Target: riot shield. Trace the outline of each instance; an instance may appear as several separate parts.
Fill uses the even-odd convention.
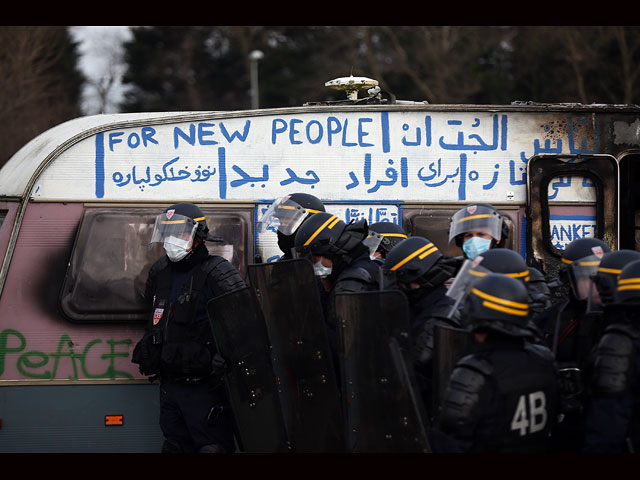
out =
[[[409,319],[409,309],[406,297],[399,291],[376,291],[372,292],[337,294],[335,298],[341,345],[340,360],[344,388],[345,432],[346,445],[348,452],[430,452],[425,428],[426,415],[424,406],[417,388],[410,358]]]
[[[468,330],[460,328],[456,328],[441,321],[434,321],[434,327],[433,382],[433,395],[431,399],[432,405],[431,411],[435,416],[442,401],[448,385],[450,376],[457,362],[464,356],[471,352],[472,342],[472,336]]]
[[[319,286],[310,262],[304,258],[269,263],[250,265],[248,271],[250,282],[256,292],[264,314],[268,333],[272,348],[272,357],[289,439],[295,452],[333,452],[344,451],[342,415],[339,390],[320,301]]]
[[[287,437],[270,356],[270,347],[263,315],[253,289],[246,287],[211,299],[207,305],[208,314],[218,350],[227,362],[225,381],[228,395],[234,414],[241,449],[246,452],[257,453],[286,452],[291,451]]]

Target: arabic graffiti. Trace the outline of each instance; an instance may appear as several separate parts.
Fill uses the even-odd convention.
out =
[[[460,118],[432,114],[394,117],[389,111],[374,114],[285,117],[246,118],[241,124],[227,125],[227,121],[194,123],[183,126],[173,126],[171,132],[148,127],[133,131],[119,131],[97,134],[95,140],[95,196],[101,198],[114,190],[146,192],[177,182],[186,185],[206,185],[207,196],[218,199],[256,197],[245,189],[260,189],[269,198],[283,194],[282,188],[306,187],[313,190],[320,185],[362,199],[381,199],[380,194],[392,194],[392,198],[424,198],[431,192],[442,192],[453,200],[466,201],[471,187],[488,195],[498,187],[522,190],[526,182],[526,165],[530,156],[542,154],[585,154],[599,151],[599,139],[596,133],[589,140],[574,132],[582,127],[586,120],[570,117],[566,119],[568,132],[565,140],[544,138],[545,129],[541,128],[541,139],[528,131],[528,141],[509,139],[512,130],[507,113],[478,116],[460,113]],[[560,188],[571,189],[571,182],[555,182],[551,196]],[[147,155],[136,156],[145,150]]]
[[[117,378],[134,379],[131,374],[116,369],[115,360],[119,358],[129,358],[128,347],[132,344],[132,339],[116,340],[110,339],[106,340],[94,339],[87,343],[81,352],[74,351],[74,343],[69,335],[65,334],[61,335],[55,352],[25,351],[27,344],[26,336],[14,329],[0,330],[0,380],[4,374],[8,361],[15,360],[16,369],[21,376],[30,379],[40,379],[49,380],[58,379],[58,371],[62,362],[70,362],[73,373],[65,379],[71,380],[86,379],[106,379],[113,380]],[[101,343],[107,345],[107,352],[98,357],[102,362],[100,371],[90,371],[89,359],[93,349],[99,347]],[[122,352],[123,346],[128,349]],[[95,364],[90,366],[95,369]]]

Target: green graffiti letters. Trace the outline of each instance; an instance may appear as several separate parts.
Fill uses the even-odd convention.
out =
[[[19,355],[16,360],[16,367],[19,373],[26,378],[52,380],[57,378],[58,369],[62,360],[70,361],[73,369],[73,374],[66,379],[72,380],[85,379],[113,379],[120,378],[133,379],[132,375],[127,372],[116,370],[114,363],[116,358],[129,358],[129,351],[117,351],[117,347],[121,345],[128,346],[132,343],[131,339],[119,340],[107,340],[95,339],[87,343],[81,353],[76,353],[70,336],[66,334],[61,335],[55,352],[49,353],[38,351],[24,351],[27,344],[25,336],[19,331],[12,329],[6,329],[0,332],[0,380],[5,372],[6,363],[10,355]],[[106,366],[106,370],[99,372],[89,372],[87,359],[92,348],[104,342],[109,348],[108,353],[103,353],[99,358]]]

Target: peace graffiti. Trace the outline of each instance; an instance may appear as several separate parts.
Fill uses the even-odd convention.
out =
[[[74,351],[74,344],[68,334],[61,334],[55,353],[48,353],[37,351],[25,351],[27,341],[24,335],[15,329],[6,329],[0,332],[0,379],[4,373],[7,360],[9,355],[18,355],[16,362],[16,367],[19,373],[28,379],[56,379],[60,363],[65,359],[70,360],[73,368],[73,374],[67,378],[71,380],[77,380],[81,378],[90,379],[113,379],[120,378],[133,379],[132,375],[127,372],[117,370],[114,365],[117,358],[128,358],[131,339],[119,340],[107,340],[95,339],[87,343],[80,353]],[[99,357],[103,362],[105,370],[98,373],[89,371],[87,363],[88,353],[95,347],[104,342],[108,347],[108,352],[103,354]],[[117,351],[123,345],[127,347],[127,351]],[[10,347],[10,343],[15,345]]]

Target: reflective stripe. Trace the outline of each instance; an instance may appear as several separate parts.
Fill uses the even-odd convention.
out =
[[[578,262],[578,265],[581,266],[590,266],[599,265],[600,261],[598,259],[598,261]]]
[[[619,274],[621,273],[621,269],[616,269],[604,267],[599,267],[598,270],[598,272],[615,274]]]
[[[514,278],[518,278],[525,277],[524,280],[527,281],[529,280],[529,273],[530,273],[527,269],[526,271],[514,273],[510,273],[506,274],[508,276]]]
[[[523,311],[523,310],[512,309],[512,308],[502,306],[485,300],[482,304],[484,306],[491,309],[502,312],[520,316],[524,316],[528,315],[528,309]]]
[[[618,282],[617,291],[630,290],[640,289],[640,278],[636,277],[631,278],[621,279]]]
[[[307,211],[311,213],[318,213],[322,212],[320,210],[316,210],[308,208],[306,208]]]
[[[489,218],[495,216],[492,214],[478,214],[480,215],[475,215],[466,217],[459,220],[458,221],[457,223],[460,223],[469,220],[481,218]]]
[[[396,237],[407,238],[409,237],[405,234],[395,233],[381,233],[382,236],[387,236]]]
[[[308,246],[322,230],[328,226],[329,230],[330,229],[334,227],[336,223],[340,221],[340,219],[335,216],[332,216],[314,232],[304,244],[304,246]],[[328,225],[332,222],[334,222],[330,225]]]
[[[515,302],[510,300],[499,298],[481,291],[476,288],[472,288],[472,292],[477,296],[486,300],[510,307],[521,309],[528,310],[528,304],[526,303]]]
[[[433,244],[434,243],[429,243],[412,253],[392,267],[390,268],[391,272],[396,270],[408,262],[413,258],[419,255],[424,252],[424,256],[420,256],[421,259],[425,257],[438,250]]]
[[[574,263],[573,262],[572,260],[568,260],[568,259],[563,258],[561,259],[563,263],[568,264]]]
[[[198,221],[205,220],[206,217],[202,216],[204,217],[194,218],[193,220],[197,222]]]
[[[418,257],[421,259],[423,259],[435,251],[439,250],[434,246],[432,249],[425,252]]]
[[[167,221],[161,220],[160,223],[163,224],[172,224],[187,223],[187,221],[185,220],[177,220],[173,221],[165,220]]]
[[[286,205],[280,205],[276,208],[281,209],[285,209],[294,210],[298,207]]]

